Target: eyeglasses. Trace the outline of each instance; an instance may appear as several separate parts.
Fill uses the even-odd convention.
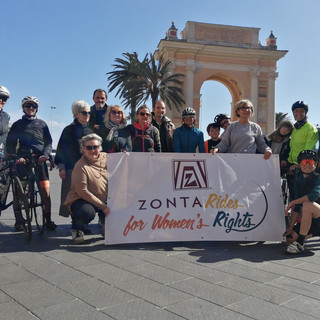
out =
[[[111,114],[116,115],[122,115],[122,111],[111,110]]]
[[[139,115],[144,116],[150,117],[150,114],[149,113],[141,112],[140,111]]]
[[[310,165],[315,165],[315,160],[311,159],[304,159],[299,162],[303,165],[309,164]]]
[[[78,112],[80,113],[84,116],[85,116],[89,115],[90,117],[91,113],[89,110],[89,112],[85,111],[81,111],[83,112]]]
[[[91,150],[95,150],[101,147],[98,145],[92,145],[94,146],[89,145],[87,146],[83,146],[87,149],[86,150],[90,151]]]
[[[0,100],[3,100],[1,101],[6,102],[8,98],[9,97],[4,96],[0,96]]]
[[[25,104],[24,103],[23,107],[29,109],[31,108],[36,109],[39,107],[31,103],[27,104],[29,103]]]

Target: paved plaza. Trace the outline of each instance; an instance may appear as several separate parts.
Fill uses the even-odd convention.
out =
[[[128,319],[140,320],[225,319],[259,319],[264,320],[273,319],[308,320],[320,318],[320,238],[314,238],[306,243],[311,250],[300,256],[287,256],[281,243],[196,242],[139,244],[105,246],[96,219],[92,226],[93,234],[86,237],[86,243],[82,245],[74,245],[71,240],[69,219],[58,216],[60,180],[56,169],[50,174],[52,190],[53,219],[58,225],[56,232],[47,232],[41,237],[34,231],[32,242],[26,242],[22,233],[12,232],[14,223],[12,207],[3,212],[0,219],[0,319],[8,320],[13,319],[73,320]]]

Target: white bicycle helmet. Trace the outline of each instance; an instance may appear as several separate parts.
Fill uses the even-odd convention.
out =
[[[10,93],[8,89],[6,87],[2,86],[0,86],[0,95],[3,96],[7,97],[8,98],[10,97]]]
[[[196,116],[196,112],[193,108],[189,107],[185,108],[182,112],[182,117],[190,116],[194,116],[194,117]]]
[[[22,106],[23,107],[25,103],[30,102],[31,102],[37,105],[38,108],[39,104],[39,100],[36,97],[32,96],[27,96],[24,98],[23,99],[21,104]]]

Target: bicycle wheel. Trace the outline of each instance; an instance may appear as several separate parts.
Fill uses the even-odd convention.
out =
[[[27,198],[25,194],[20,180],[18,177],[14,177],[13,186],[14,197],[18,205],[22,215],[23,219],[22,223],[23,223],[24,230],[27,240],[31,240],[32,236],[31,216],[30,215],[29,203]]]
[[[45,224],[44,203],[44,199],[41,191],[40,184],[38,177],[34,174],[29,181],[30,185],[30,209],[32,213],[35,218],[36,223],[39,234],[42,235],[45,229]]]

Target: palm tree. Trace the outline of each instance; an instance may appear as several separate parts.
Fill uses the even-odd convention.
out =
[[[123,99],[124,108],[130,108],[130,117],[132,121],[135,117],[137,102],[131,92],[131,86],[130,84],[136,76],[136,72],[137,66],[141,63],[138,58],[138,54],[135,52],[132,53],[122,53],[125,59],[117,58],[115,60],[116,64],[113,64],[114,70],[107,73],[109,82],[108,87],[110,92],[117,88],[118,89],[115,95],[116,97],[118,96]],[[143,60],[144,62],[147,56]]]
[[[131,107],[130,117],[132,121],[134,120],[136,107],[144,103],[150,98],[152,102],[152,108],[153,110],[156,102],[160,97],[165,102],[168,108],[175,106],[179,111],[179,105],[184,103],[182,87],[183,83],[179,78],[183,77],[183,74],[170,74],[169,68],[171,61],[164,62],[162,55],[157,62],[153,54],[147,55],[140,61],[136,52],[132,53],[123,53],[125,59],[115,58],[114,70],[108,73],[109,91],[110,92],[117,88],[116,96],[123,98],[122,102],[125,108]]]
[[[157,62],[155,58],[155,55],[150,53],[148,58],[145,62],[141,63],[138,69],[136,70],[137,76],[133,81],[133,93],[140,103],[146,103],[147,100],[151,99],[152,103],[152,109],[154,109],[157,100],[161,98],[170,110],[174,106],[178,111],[180,105],[184,103],[182,85],[183,87],[183,83],[180,79],[185,75],[178,73],[171,74],[170,69],[171,60],[164,61],[163,56],[160,56]]]
[[[278,128],[281,123],[286,120],[291,120],[291,119],[288,115],[288,113],[278,112],[276,112],[276,128]]]

